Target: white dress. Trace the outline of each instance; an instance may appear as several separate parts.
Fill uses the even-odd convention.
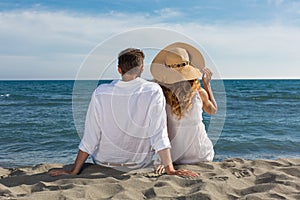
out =
[[[189,112],[185,113],[179,121],[176,116],[173,114],[169,105],[167,105],[166,110],[167,112],[169,137],[171,142],[171,153],[173,162],[177,164],[188,164],[200,162],[205,161],[212,161],[214,156],[214,152],[213,145],[211,141],[208,137],[205,128],[205,126],[202,121],[202,110],[203,104],[200,96],[198,91],[193,98],[192,102],[193,104],[192,108]]]

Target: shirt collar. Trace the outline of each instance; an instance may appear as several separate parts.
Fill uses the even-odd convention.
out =
[[[136,78],[130,81],[125,81],[119,80],[116,84],[116,86],[121,87],[130,87],[134,86],[139,85],[143,82],[143,79],[139,77]]]

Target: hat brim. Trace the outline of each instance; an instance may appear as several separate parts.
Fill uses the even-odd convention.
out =
[[[186,80],[190,80],[200,78],[202,75],[201,71],[205,66],[205,61],[200,51],[194,47],[188,44],[179,42],[176,42],[166,47],[157,54],[153,60],[151,64],[150,70],[153,77],[158,81],[162,83],[165,83],[170,84]],[[189,55],[190,63],[191,64],[182,68],[182,69],[178,68],[174,68],[166,67],[165,64],[165,58],[167,53],[172,49],[177,48],[177,47],[181,48],[186,49]]]
[[[202,76],[202,74],[199,69],[196,68],[190,65],[180,68],[174,68],[166,67],[164,64],[152,63],[151,68],[151,72],[155,80],[159,81],[160,83],[171,84],[178,82],[189,80],[197,79]]]

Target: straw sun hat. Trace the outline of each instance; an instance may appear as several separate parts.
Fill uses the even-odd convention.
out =
[[[203,57],[199,50],[192,46],[186,43],[176,42],[166,47],[158,53],[152,62],[150,69],[152,75],[158,82],[167,84],[171,84],[182,81],[187,80],[199,79],[202,75],[201,71],[205,66],[205,62]]]

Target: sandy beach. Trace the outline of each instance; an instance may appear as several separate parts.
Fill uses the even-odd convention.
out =
[[[11,169],[0,168],[0,199],[95,199],[300,199],[300,159],[257,160],[246,160],[237,158],[233,158],[218,162],[214,162],[200,163],[196,165],[184,165],[176,166],[176,168],[183,168],[193,170],[201,175],[196,178],[192,178],[164,175],[157,175],[152,172],[152,169],[144,169],[125,173],[113,169],[90,164],[86,164],[80,175],[74,176],[69,176],[65,175],[57,177],[52,177],[47,174],[49,169],[58,168],[63,168],[67,169],[72,167],[71,165],[53,164],[42,164],[32,167],[26,167]]]

